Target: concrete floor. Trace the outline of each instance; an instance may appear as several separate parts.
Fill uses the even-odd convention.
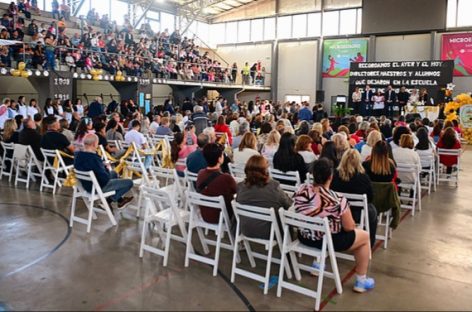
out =
[[[237,276],[234,286],[229,281],[232,253],[222,251],[219,277],[213,277],[209,266],[191,261],[189,269],[183,266],[185,246],[173,241],[168,268],[162,267],[162,257],[146,253],[142,260],[138,256],[141,224],[125,213],[117,227],[111,227],[105,216],[100,215],[99,220],[94,223],[90,234],[86,233],[85,226],[78,224],[70,231],[67,221],[70,211],[70,190],[64,188],[55,196],[40,192],[36,184],[27,192],[23,186],[15,187],[4,179],[0,184],[0,300],[0,309],[27,310],[313,310],[315,300],[284,290],[281,298],[277,298],[275,286],[264,296],[258,282]],[[407,213],[386,250],[379,248],[374,251],[370,273],[376,280],[376,288],[372,292],[360,295],[352,292],[352,262],[338,260],[342,278],[346,277],[343,294],[328,298],[334,287],[334,282],[326,278],[323,291],[323,310],[472,310],[472,210],[469,205],[472,192],[472,153],[466,152],[464,156],[459,188],[442,184],[437,192],[423,198],[423,210],[413,217]],[[314,284],[315,278],[305,274],[302,280],[303,285]],[[247,265],[247,259],[243,253],[243,265]],[[278,266],[274,266],[273,274],[277,274]]]

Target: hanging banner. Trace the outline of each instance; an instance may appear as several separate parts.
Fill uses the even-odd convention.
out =
[[[472,33],[460,33],[456,34],[442,34],[441,60],[450,60],[454,61],[454,76],[468,76],[472,75]]]
[[[368,41],[367,39],[341,39],[337,40],[325,40],[323,44],[323,67],[322,78],[344,78],[349,77],[349,73],[350,63],[354,62],[354,63],[366,61]]]
[[[462,127],[467,129],[468,128],[472,128],[472,105],[468,104],[470,105],[465,105],[460,107],[460,119]]]
[[[441,96],[441,88],[445,88],[447,84],[452,83],[454,61],[399,61],[397,62],[373,62],[351,63],[349,83],[349,95],[353,92],[356,87],[362,88],[369,84],[372,89],[380,88],[382,92],[388,85],[392,85],[395,90],[403,86],[409,88],[426,89],[429,95],[433,98],[435,103],[444,99],[444,95]]]
[[[50,93],[53,98],[56,98],[62,101],[72,99],[73,87],[73,74],[70,72],[61,72],[56,71],[52,72],[49,72],[50,89]]]

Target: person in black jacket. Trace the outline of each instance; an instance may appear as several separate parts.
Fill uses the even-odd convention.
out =
[[[360,111],[362,116],[368,116],[372,114],[373,106],[372,98],[374,94],[372,89],[371,89],[369,85],[366,85],[364,92],[362,94]]]
[[[292,171],[298,171],[302,183],[306,180],[307,171],[307,167],[302,156],[295,151],[296,136],[286,131],[281,137],[278,150],[274,155],[273,160],[273,165],[275,169],[285,172]],[[288,180],[282,183],[289,184]]]
[[[371,248],[373,248],[376,240],[377,218],[377,211],[375,207],[372,203],[373,197],[373,191],[371,181],[368,175],[366,174],[361,162],[361,157],[359,153],[356,149],[350,149],[345,152],[336,171],[334,173],[331,187],[333,191],[351,194],[366,194],[369,205],[368,208],[369,224]],[[360,223],[362,207],[351,207],[352,216],[356,223]]]
[[[393,91],[392,85],[388,85],[387,89],[384,94],[385,100],[386,115],[390,118],[393,117],[394,111],[394,107],[396,106],[397,100],[397,95],[395,91],[394,89]]]
[[[402,115],[402,110],[404,113],[404,108],[406,105],[409,99],[410,95],[406,90],[406,89],[403,85],[400,89],[400,91],[397,96],[398,103],[399,107],[399,114]]]
[[[19,139],[18,143],[20,144],[27,145],[31,146],[34,153],[36,157],[39,161],[44,161],[44,157],[42,154],[40,149],[41,145],[41,136],[36,129],[36,124],[32,118],[26,118],[23,122],[23,129],[19,133]]]

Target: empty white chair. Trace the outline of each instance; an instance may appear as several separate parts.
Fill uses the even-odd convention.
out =
[[[350,207],[356,207],[361,210],[361,215],[360,222],[356,224],[356,228],[364,230],[370,235],[369,219],[368,208],[368,202],[366,194],[361,194],[341,193],[337,193],[345,197],[349,203]],[[341,253],[336,253],[336,257],[354,261],[355,261],[354,256],[349,254]],[[370,239],[369,242],[370,245]]]
[[[383,246],[384,249],[387,249],[388,245],[388,240],[392,238],[392,230],[390,226],[392,219],[392,212],[393,211],[389,210],[387,211],[379,214],[378,217],[378,229],[376,235],[376,239],[384,241]],[[379,229],[382,228],[383,226],[383,232],[380,232]],[[378,234],[378,233],[382,233],[383,234]]]
[[[76,181],[76,184],[73,188],[73,194],[71,208],[70,227],[73,227],[74,222],[78,222],[87,225],[87,233],[89,233],[91,229],[92,219],[96,219],[97,217],[95,213],[107,214],[110,221],[114,226],[117,224],[115,218],[107,201],[107,198],[114,195],[116,191],[111,191],[104,194],[93,172],[94,171],[79,171],[74,169]],[[88,215],[87,219],[76,216],[77,199],[82,198],[88,210]],[[82,184],[82,181],[86,181],[92,184],[92,188],[90,192],[86,191]],[[97,200],[101,204],[102,210],[94,205]]]
[[[187,232],[185,228],[185,223],[188,222],[189,212],[183,209],[179,209],[176,202],[168,192],[145,186],[141,188],[145,204],[145,208],[144,221],[142,231],[139,255],[142,259],[144,251],[147,251],[159,255],[163,257],[163,265],[167,266],[169,254],[171,239],[176,240],[185,244],[187,241]],[[152,246],[146,242],[146,233],[149,224],[153,224],[154,228],[163,244],[163,249]],[[171,233],[175,226],[178,226],[181,234],[180,236]]]
[[[437,179],[438,183],[442,181],[447,182],[454,182],[456,187],[458,186],[459,178],[460,165],[460,161],[462,150],[460,149],[443,149],[439,148],[437,151],[438,158],[437,173]],[[447,172],[447,167],[443,165],[440,161],[441,156],[457,157],[457,164],[452,167],[452,171],[449,175]]]
[[[280,186],[282,190],[286,192],[289,196],[292,196],[295,191],[297,190],[301,183],[300,177],[298,171],[292,171],[284,172],[276,169],[270,168],[269,171],[270,176],[274,179],[280,182]]]
[[[237,182],[243,182],[246,177],[245,170],[245,166],[241,164],[228,163],[229,169],[229,171],[231,175],[235,180]]]
[[[190,216],[187,241],[185,261],[185,267],[189,267],[189,259],[191,259],[205,263],[213,266],[213,276],[217,276],[221,248],[233,251],[234,245],[234,239],[230,229],[230,222],[223,196],[213,197],[203,195],[195,192],[187,191],[187,204],[190,209]],[[198,231],[199,237],[203,247],[205,255],[209,253],[208,244],[215,245],[215,254],[214,258],[205,257],[197,254],[192,250],[192,232],[195,227]],[[220,214],[218,223],[216,224],[209,223],[203,220],[200,214],[200,209],[201,205],[210,209],[216,209]],[[203,235],[202,229],[207,229],[215,232],[217,238],[216,241],[205,238]],[[221,241],[225,233],[227,233],[229,238],[229,244]]]
[[[15,144],[13,158],[13,167],[15,167],[16,174],[15,175],[15,186],[17,186],[18,182],[22,182],[26,184],[26,188],[29,188],[30,180],[36,180],[35,177],[41,177],[42,171],[42,166],[35,156],[31,146],[27,145]],[[22,178],[20,175],[23,172],[26,176]]]
[[[233,209],[237,222],[237,226],[235,236],[235,242],[232,265],[231,278],[231,282],[234,283],[236,273],[237,274],[264,283],[264,294],[268,294],[270,280],[271,264],[276,263],[280,264],[280,259],[273,257],[273,249],[278,246],[280,249],[282,245],[282,238],[274,208],[264,208],[247,205],[243,205],[236,202],[233,203]],[[270,235],[268,239],[255,238],[244,235],[241,231],[241,218],[249,218],[270,223]],[[256,268],[255,258],[266,260],[266,266],[265,275],[259,275],[253,272],[237,267],[237,257],[239,253],[238,247],[240,242],[244,243],[245,249],[252,268]],[[249,243],[254,243],[262,245],[268,251],[267,255],[252,251]],[[291,270],[288,262],[285,262],[286,267],[285,268],[288,278],[292,278]]]
[[[43,191],[43,188],[52,188],[54,195],[57,187],[62,187],[62,181],[64,181],[68,173],[73,167],[72,165],[67,166],[58,150],[51,150],[40,148],[44,158],[43,168],[41,182],[40,191]],[[46,173],[48,171],[50,171],[54,180],[52,184],[49,183]],[[64,177],[59,176],[62,174]]]
[[[421,188],[424,189],[428,190],[428,196],[431,192],[432,187],[435,192],[436,190],[436,164],[435,157],[432,155],[429,156],[423,156],[422,163],[427,163],[429,164],[428,168],[422,168],[420,172],[422,174],[426,175],[426,183],[425,185],[421,184]]]
[[[415,210],[417,209],[421,212],[421,195],[420,172],[420,168],[415,164],[397,163],[397,171],[398,175],[401,179],[402,174],[409,176],[414,176],[414,181],[403,181],[398,185],[401,189],[399,196],[402,203],[400,208],[408,209],[412,210],[412,215],[415,216]]]
[[[6,176],[9,178],[9,182],[11,181],[13,174],[13,159],[14,147],[14,143],[10,143],[0,142],[2,146],[3,150],[3,154],[0,173],[0,179],[4,177],[2,176]],[[10,166],[8,169],[7,164],[8,162]]]
[[[121,141],[117,140],[107,140],[109,146],[111,147],[115,147],[119,150],[123,149],[122,148],[121,143]]]
[[[282,292],[282,287],[310,297],[315,298],[315,310],[319,310],[321,298],[323,280],[325,276],[335,280],[336,289],[338,294],[342,294],[342,284],[338,269],[335,252],[332,240],[328,219],[324,218],[308,217],[292,211],[287,211],[281,208],[279,212],[283,228],[284,235],[282,253],[277,292],[277,296],[280,297]],[[307,288],[284,280],[285,261],[287,262],[287,255],[290,255],[295,276],[297,280],[301,280],[300,270],[304,270],[312,273],[316,271],[318,274],[318,278],[316,290],[312,290]],[[292,240],[290,231],[291,227],[324,233],[321,249],[314,248],[300,243],[298,239]],[[295,253],[303,254],[320,259],[319,269],[318,270],[308,265],[299,264]],[[326,270],[326,259],[329,255],[332,273]]]

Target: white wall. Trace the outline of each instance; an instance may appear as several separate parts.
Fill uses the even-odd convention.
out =
[[[89,101],[91,102],[97,96],[103,95],[103,99],[104,103],[109,103],[111,100],[110,94],[112,94],[114,99],[119,102],[120,98],[119,92],[112,86],[110,82],[104,81],[82,80],[77,80],[77,97],[85,100],[83,96],[84,92],[86,94]]]
[[[318,45],[318,41],[304,41],[302,42],[283,42],[279,43],[278,69],[277,98],[278,101],[284,101],[286,95],[310,95],[310,104],[314,104],[316,96],[316,81],[318,73],[316,64]]]
[[[377,37],[375,47],[376,57],[375,61],[390,61],[431,60],[431,34],[421,34],[419,35],[393,36],[387,36]]]
[[[349,78],[323,78],[323,90],[325,91],[324,106],[325,110],[329,113],[331,110],[331,96],[344,95],[348,96],[349,84]]]
[[[250,66],[254,63],[260,60],[262,65],[266,70],[266,85],[270,85],[271,81],[271,77],[270,73],[272,72],[272,44],[248,44],[244,45],[219,46],[216,51],[221,57],[230,63],[230,68],[235,61],[238,66],[238,70],[237,83],[241,83],[241,71],[245,63],[248,62]]]
[[[152,103],[154,106],[159,105],[163,105],[165,100],[172,92],[172,88],[168,85],[162,85],[154,84],[152,94],[153,98],[152,99]]]
[[[20,78],[5,76],[0,76],[0,102],[4,97],[9,97],[16,100],[21,95],[25,96],[28,102],[32,98],[38,99],[39,95],[38,93],[29,80],[24,78]],[[45,103],[39,103],[41,105]]]

